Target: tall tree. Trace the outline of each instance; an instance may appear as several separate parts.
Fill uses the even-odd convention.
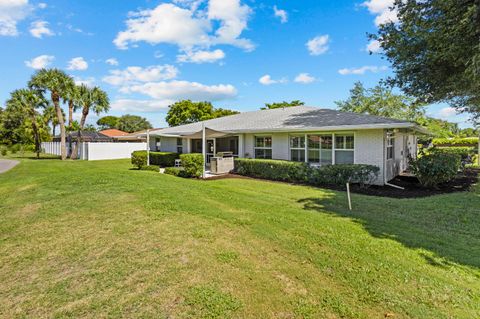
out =
[[[480,126],[480,2],[476,0],[426,0],[422,1],[410,0],[395,0],[394,5],[398,18],[398,23],[388,23],[381,25],[377,34],[370,36],[379,41],[384,54],[391,63],[396,76],[390,80],[407,93],[426,103],[443,102],[451,103],[459,112],[469,112],[474,123]]]
[[[380,84],[370,89],[366,89],[361,82],[356,82],[350,91],[350,95],[348,99],[344,101],[337,101],[335,102],[341,111],[361,113],[387,117],[411,121],[416,121],[420,118],[424,118],[424,105],[418,102],[413,98],[400,94],[395,94],[392,89],[383,84]]]
[[[176,126],[180,125],[193,123],[210,119],[236,114],[240,113],[239,112],[231,110],[219,108],[216,110],[210,102],[193,102],[190,100],[183,100],[173,104],[169,106],[169,110],[166,119],[167,123],[171,126]]]
[[[391,80],[408,94],[429,103],[442,101],[452,103],[460,112],[471,112],[473,119],[480,120],[480,13],[480,3],[476,0],[427,0],[423,1],[407,0],[396,0],[394,6],[398,13],[399,23],[388,23],[380,26],[378,34],[371,36],[379,41],[385,55],[392,64],[396,76]]]
[[[299,100],[294,100],[290,102],[288,102],[286,101],[274,103],[265,103],[265,107],[261,108],[262,110],[271,109],[282,108],[300,106],[305,105],[305,103]]]
[[[84,130],[87,117],[91,111],[98,115],[101,113],[108,111],[110,107],[109,100],[107,93],[102,90],[98,87],[89,88],[88,86],[82,84],[78,89],[79,93],[79,103],[82,107],[82,116],[79,125],[78,135],[76,143],[71,155],[72,160],[77,158],[78,150],[80,143],[82,143],[82,131]]]
[[[41,130],[45,125],[43,118],[38,111],[39,108],[44,108],[47,104],[47,102],[41,94],[37,91],[29,89],[20,89],[12,92],[10,98],[7,102],[7,106],[12,108],[14,110],[26,114],[33,133],[33,138],[35,146],[35,150],[38,159],[40,157],[41,147]]]
[[[68,126],[71,130],[73,123],[73,113],[77,111],[81,106],[80,105],[80,101],[79,86],[78,86],[74,83],[70,83],[70,84],[66,89],[65,94],[63,98],[64,102],[68,104]]]
[[[97,124],[100,128],[101,130],[110,129],[118,129],[118,125],[119,119],[118,117],[109,115],[110,116],[105,116],[97,120]]]
[[[43,93],[49,90],[51,99],[55,107],[56,112],[60,128],[61,138],[61,157],[63,161],[67,158],[66,143],[66,132],[64,115],[63,115],[60,103],[60,98],[65,98],[68,87],[74,85],[73,79],[64,72],[58,69],[41,69],[34,74],[29,82],[29,87],[38,90]]]
[[[52,136],[54,137],[56,134],[56,128],[59,124],[59,122],[56,111],[54,105],[49,104],[44,110],[43,115],[47,124],[52,126]],[[65,118],[65,115],[62,108],[62,114]]]
[[[117,128],[120,130],[131,133],[134,132],[149,129],[153,128],[152,127],[151,123],[145,118],[135,115],[126,114],[126,115],[121,116],[118,121]]]

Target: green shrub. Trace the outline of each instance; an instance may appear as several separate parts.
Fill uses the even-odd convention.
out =
[[[373,183],[378,177],[380,169],[378,166],[362,164],[337,164],[335,165],[329,165],[316,168],[311,168],[308,181],[310,184],[317,185],[335,185],[343,187],[348,183],[358,183],[363,188]]]
[[[159,166],[155,165],[145,165],[140,168],[141,170],[150,171],[154,171],[159,172]]]
[[[431,143],[435,146],[474,146],[478,145],[478,137],[469,137],[465,138],[434,138]]]
[[[0,153],[2,156],[6,156],[7,154],[7,148],[1,148]]]
[[[306,163],[275,160],[251,159],[239,158],[235,159],[234,172],[241,175],[278,181],[295,182],[306,182],[309,168]]]
[[[181,154],[180,157],[184,171],[184,177],[195,177],[197,178],[202,176],[203,172],[204,163],[203,156],[202,154],[192,153],[190,154]]]
[[[178,153],[168,152],[150,152],[150,164],[159,165],[157,166],[164,167],[169,167],[174,166],[175,162],[175,160],[179,158],[179,154]]]
[[[131,157],[131,163],[136,167],[139,169],[142,169],[142,167],[147,166],[147,151],[133,151]]]
[[[10,146],[10,151],[12,154],[16,154],[19,150],[20,152],[20,146],[19,144],[15,144]]]
[[[477,153],[477,149],[474,147],[434,147],[427,150],[429,151],[427,152],[432,153],[452,154],[459,155],[461,158],[462,162],[468,163],[472,161],[472,159],[475,155]]]
[[[427,187],[436,187],[441,183],[447,182],[455,178],[461,165],[461,158],[458,154],[436,153],[430,153],[415,159],[410,160],[410,170],[415,174],[422,186]]]
[[[178,176],[182,177],[184,173],[184,171],[183,167],[166,167],[164,173],[169,175]]]

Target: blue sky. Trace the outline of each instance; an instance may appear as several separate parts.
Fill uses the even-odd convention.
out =
[[[328,1],[318,0],[276,0],[272,1],[244,0],[96,1],[60,1],[0,0],[0,65],[2,72],[0,79],[0,100],[5,102],[10,91],[25,86],[32,73],[40,67],[55,67],[64,69],[79,82],[100,86],[109,93],[112,108],[109,114],[118,115],[129,113],[147,117],[155,127],[166,126],[164,119],[168,105],[179,99],[210,100],[216,106],[242,111],[257,110],[267,102],[299,99],[312,106],[335,108],[334,101],[347,98],[354,81],[362,81],[368,88],[390,74],[389,65],[378,53],[369,54],[367,47],[376,52],[375,43],[368,43],[367,34],[375,32],[379,23],[395,19],[395,13],[387,9],[393,0]],[[462,127],[470,126],[467,115],[458,115],[446,105],[435,105],[428,108],[429,115],[460,123]],[[92,116],[89,122],[96,122],[96,117]]]

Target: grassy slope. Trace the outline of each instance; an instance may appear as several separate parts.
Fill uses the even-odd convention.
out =
[[[286,184],[240,179],[209,181],[188,180],[147,172],[129,170],[128,161],[90,162],[62,162],[54,160],[22,160],[22,164],[0,177],[0,317],[128,317],[223,318],[227,317],[274,318],[382,318],[386,314],[395,314],[394,318],[475,318],[480,316],[480,188],[474,192],[445,195],[415,200],[387,199],[353,195],[354,212],[347,211],[344,193]]]

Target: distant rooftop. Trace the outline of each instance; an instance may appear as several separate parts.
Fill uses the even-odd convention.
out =
[[[100,133],[107,136],[112,137],[116,137],[128,135],[129,133],[116,129],[108,129],[98,132]]]

